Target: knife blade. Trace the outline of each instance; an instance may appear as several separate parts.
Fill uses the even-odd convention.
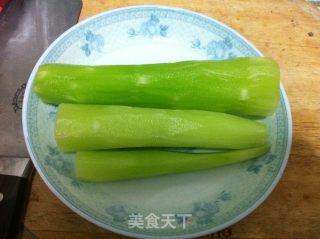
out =
[[[42,53],[49,45],[54,40],[62,33],[70,27],[77,23],[82,5],[82,0],[11,0],[0,14],[0,124],[0,238],[9,239],[18,237],[21,232],[25,210],[28,199],[34,168],[30,159],[24,142],[21,121],[21,110],[25,86],[34,65]]]
[[[24,141],[21,120],[21,112],[23,96],[28,78],[36,62],[48,45],[62,33],[77,22],[80,13],[81,5],[81,0],[11,0],[8,4],[3,14],[0,15],[0,95],[0,155],[18,157],[28,157],[28,153]]]

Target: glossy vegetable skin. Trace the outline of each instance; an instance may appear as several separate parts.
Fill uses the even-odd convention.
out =
[[[56,104],[65,103],[123,105],[141,107],[181,109],[196,109],[244,115],[267,116],[274,112],[278,104],[280,92],[280,77],[278,64],[269,58],[250,57],[252,58],[239,58],[230,60],[214,61],[187,61],[183,62],[140,65],[89,66],[57,64],[40,65],[34,84],[34,91],[45,103]]]
[[[194,110],[177,110],[144,108],[121,106],[87,105],[77,104],[61,104],[58,109],[55,128],[55,135],[56,141],[60,149],[65,152],[85,151],[90,150],[119,148],[142,147],[184,147],[238,149],[261,146],[265,143],[267,135],[267,129],[265,125],[255,121],[223,113]]]
[[[179,173],[211,168],[240,162],[262,156],[269,151],[269,146],[264,146],[256,148],[209,153],[186,153],[165,151],[147,150],[108,151],[95,151],[79,152],[76,154],[75,167],[75,173],[77,178],[84,181],[99,182],[121,180],[168,174]]]

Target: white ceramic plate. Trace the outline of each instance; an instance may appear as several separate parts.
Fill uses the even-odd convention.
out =
[[[223,59],[246,56],[263,56],[254,46],[239,34],[225,25],[213,19],[194,12],[176,8],[160,6],[136,6],[109,11],[93,17],[73,27],[60,36],[45,52],[36,65],[30,77],[25,94],[23,108],[23,126],[26,143],[33,162],[42,178],[55,195],[73,210],[86,219],[106,229],[129,236],[141,238],[187,238],[201,236],[227,227],[245,217],[263,202],[278,182],[286,165],[291,145],[291,115],[285,91],[281,87],[281,99],[276,114],[262,120],[268,127],[270,132],[269,142],[273,145],[269,154],[256,160],[230,166],[205,171],[121,182],[94,184],[80,182],[73,177],[73,154],[63,154],[58,150],[53,133],[54,122],[57,108],[43,103],[32,91],[32,87],[36,71],[40,64],[47,63],[98,64],[133,64],[208,59]]]

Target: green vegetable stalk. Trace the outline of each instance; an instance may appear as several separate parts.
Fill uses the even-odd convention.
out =
[[[185,147],[238,149],[256,147],[264,145],[267,137],[267,129],[265,125],[255,121],[223,113],[194,110],[183,110],[161,109],[144,108],[121,106],[89,105],[75,104],[61,104],[58,109],[55,130],[55,136],[57,144],[62,151],[69,152],[103,149],[141,147]]]
[[[181,109],[194,109],[246,115],[266,116],[272,114],[276,109],[279,99],[280,92],[279,85],[279,68],[276,62],[269,58],[262,58],[255,57],[218,61],[189,61],[173,63],[138,65],[92,66],[88,66],[57,64],[40,65],[34,84],[34,91],[45,103],[56,104],[65,103],[123,105],[141,107]]]
[[[164,151],[141,150],[113,151],[94,151],[80,152],[76,153],[75,170],[76,177],[83,181],[97,182],[121,180],[168,174],[187,172],[196,170],[207,169],[220,166],[237,163],[262,156],[269,151],[269,146],[265,146],[249,149],[233,150],[224,152],[204,153],[187,153]]]

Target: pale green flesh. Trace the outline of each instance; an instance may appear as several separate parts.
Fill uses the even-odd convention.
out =
[[[194,110],[181,110],[159,109],[143,108],[120,106],[87,105],[77,104],[61,104],[58,110],[55,128],[55,138],[58,145],[61,150],[67,152],[83,151],[101,149],[141,147],[186,147],[209,148],[234,149],[248,148],[260,146],[265,144],[267,135],[267,130],[266,126],[256,121],[222,113]]]
[[[84,181],[98,182],[122,180],[177,173],[180,173],[210,168],[237,163],[262,156],[269,151],[270,147],[265,145],[265,146],[255,148],[238,150],[233,150],[224,152],[204,153],[185,153],[154,150],[141,150],[95,151],[79,152],[76,154],[75,169],[75,173],[77,178]]]
[[[88,66],[57,64],[40,65],[34,84],[34,91],[44,102],[54,104],[64,103],[121,105],[156,108],[187,109],[194,109],[245,115],[266,116],[272,114],[278,105],[280,93],[280,77],[278,64],[270,58],[250,57],[219,61],[187,61],[183,62],[139,65],[93,66]]]

